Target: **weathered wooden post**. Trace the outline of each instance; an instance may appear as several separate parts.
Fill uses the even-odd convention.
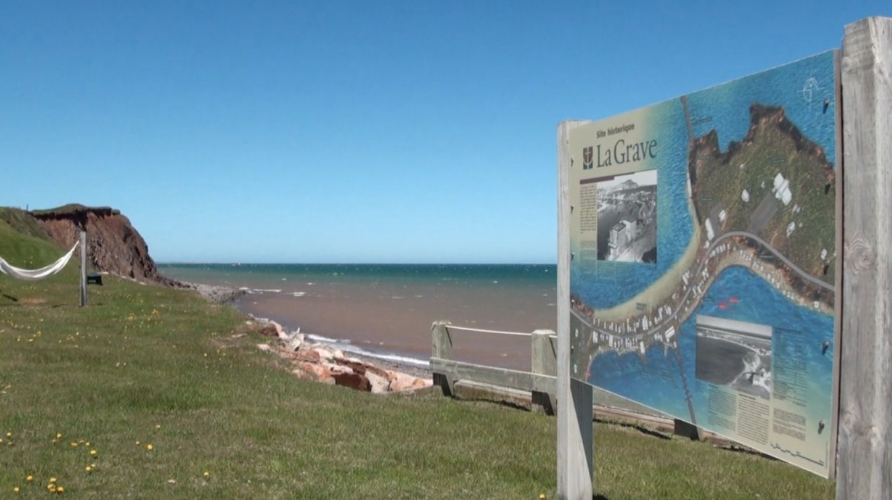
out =
[[[80,274],[80,306],[84,308],[87,304],[87,234],[85,230],[80,231],[80,255],[81,259]]]
[[[447,360],[452,359],[452,342],[450,334],[447,328],[449,321],[437,321],[432,324],[431,330],[432,336],[432,357]],[[433,372],[433,385],[441,387],[444,395],[449,396],[454,396],[454,381],[452,376],[448,374]]]
[[[682,420],[677,419],[673,419],[674,435],[688,438],[692,440],[701,440],[701,435],[700,430],[697,426]]]
[[[531,337],[532,373],[554,377],[557,371],[556,362],[556,341],[554,332],[550,330],[535,330]],[[549,384],[545,387],[537,387],[539,378],[534,377],[531,398],[533,405],[543,408],[546,413],[554,414],[556,406],[554,384]]]
[[[557,331],[558,339],[556,383],[557,387],[557,444],[558,498],[562,500],[591,500],[593,492],[593,392],[591,386],[570,377],[571,351],[570,322],[570,222],[569,179],[571,157],[569,147],[570,131],[586,123],[582,121],[565,121],[558,125],[558,236]]]
[[[842,325],[840,370],[837,487],[837,500],[881,500],[892,495],[892,337],[892,198],[892,18],[871,17],[846,26],[843,44],[842,71],[844,169],[843,236]]]

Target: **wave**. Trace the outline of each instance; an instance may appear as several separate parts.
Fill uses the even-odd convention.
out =
[[[391,354],[385,354],[369,352],[359,348],[356,348],[357,353],[366,356],[402,364],[407,364],[424,368],[429,368],[430,365],[429,360]]]
[[[425,368],[429,368],[429,360],[417,358],[390,353],[385,353],[369,351],[352,344],[348,339],[334,339],[315,334],[307,334],[306,337],[315,341],[329,345],[344,352],[382,360],[400,364],[405,364]]]
[[[249,294],[259,294],[261,295],[265,293],[280,293],[283,291],[280,289],[254,289],[246,287],[241,287],[238,289],[244,291]]]
[[[330,338],[323,336],[315,334],[307,334],[306,337],[315,341],[330,344],[335,344],[344,343],[349,344],[350,341],[346,339],[342,339],[342,340]]]
[[[735,379],[734,383],[738,383],[747,377],[748,374],[756,373],[761,365],[761,360],[757,353],[753,351],[748,351],[744,356],[742,360],[743,364],[743,367],[741,371]]]

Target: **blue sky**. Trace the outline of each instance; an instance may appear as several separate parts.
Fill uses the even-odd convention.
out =
[[[552,263],[556,254],[556,123],[569,118],[596,119],[657,102],[840,46],[844,25],[870,15],[892,15],[890,2],[602,2],[158,2],[37,2],[0,0],[0,171],[3,187],[0,205],[45,208],[72,202],[121,208],[146,239],[155,260],[202,262],[419,262]]]

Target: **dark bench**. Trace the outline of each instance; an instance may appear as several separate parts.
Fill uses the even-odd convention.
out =
[[[102,279],[102,275],[98,274],[91,274],[87,276],[87,284],[96,284],[102,286],[103,284]]]

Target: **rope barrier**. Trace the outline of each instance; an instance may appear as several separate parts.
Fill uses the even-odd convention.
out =
[[[451,325],[444,325],[449,330],[458,330],[472,332],[486,333],[503,335],[514,336],[521,336],[528,337],[533,335],[532,333],[491,330],[475,328],[457,326]],[[555,338],[558,336],[555,334],[551,334],[548,336]]]

